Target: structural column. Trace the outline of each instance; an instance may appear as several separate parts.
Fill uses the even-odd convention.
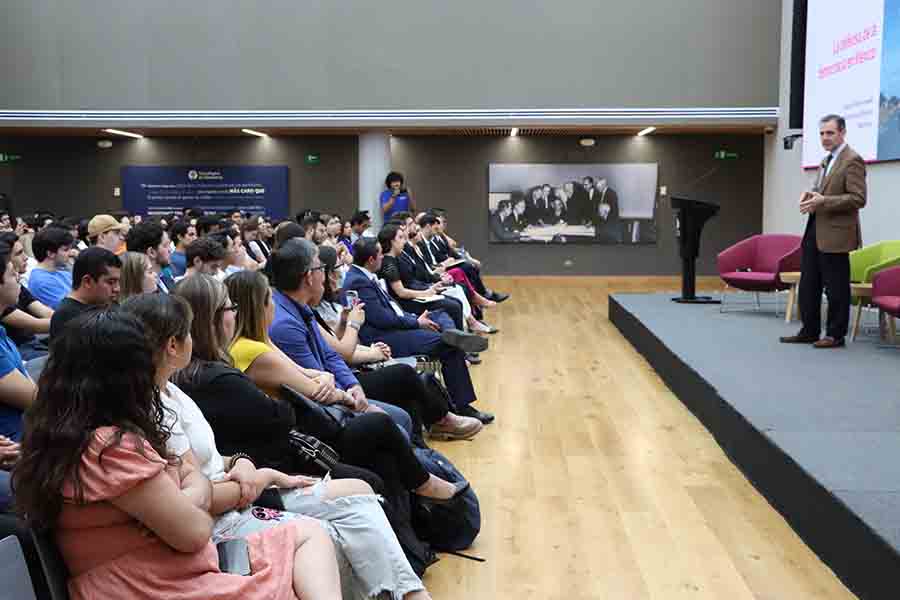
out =
[[[359,200],[358,204],[359,210],[368,210],[372,220],[371,231],[375,232],[379,231],[383,223],[382,213],[380,208],[379,197],[384,187],[384,181],[391,167],[390,135],[384,132],[371,132],[359,134]]]

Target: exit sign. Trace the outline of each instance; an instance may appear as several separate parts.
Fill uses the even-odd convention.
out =
[[[319,153],[308,153],[305,157],[305,161],[307,165],[315,165],[320,164],[321,158]]]
[[[23,156],[19,155],[6,153],[0,153],[0,163],[11,162],[21,160]]]
[[[739,159],[739,154],[735,152],[731,152],[724,150],[719,150],[714,153],[714,158],[720,160]]]

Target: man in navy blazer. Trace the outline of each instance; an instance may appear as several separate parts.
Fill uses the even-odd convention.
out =
[[[344,290],[355,290],[363,304],[366,318],[359,332],[360,342],[368,344],[381,340],[391,347],[394,356],[427,355],[441,360],[444,379],[454,403],[456,414],[473,417],[487,423],[493,421],[493,415],[479,411],[470,405],[476,400],[474,389],[465,360],[466,353],[483,351],[489,346],[485,338],[454,329],[452,320],[443,311],[425,312],[418,317],[401,309],[390,297],[379,281],[376,274],[381,268],[383,252],[377,241],[364,238],[356,241],[353,248],[354,262],[345,277]]]

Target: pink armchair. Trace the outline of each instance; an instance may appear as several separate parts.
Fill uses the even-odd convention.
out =
[[[900,267],[892,267],[876,273],[873,279],[872,296],[872,303],[887,315],[891,343],[895,342],[896,336],[896,329],[894,318],[900,317]]]
[[[788,289],[790,284],[783,282],[780,277],[782,272],[800,271],[802,238],[796,235],[780,234],[759,234],[746,239],[726,249],[717,256],[717,263],[719,275],[728,287],[757,294],[757,306],[759,306],[759,292],[772,292]],[[723,292],[723,312],[725,298]]]

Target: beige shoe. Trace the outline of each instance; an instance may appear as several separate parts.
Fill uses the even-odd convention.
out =
[[[428,437],[432,439],[447,440],[466,440],[470,439],[479,433],[484,426],[478,419],[456,415],[452,413],[448,413],[444,418],[431,426],[428,431]]]

